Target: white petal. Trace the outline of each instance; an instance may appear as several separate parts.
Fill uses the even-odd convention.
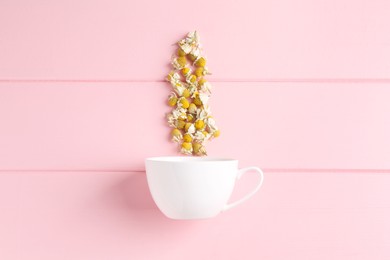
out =
[[[192,153],[193,149],[191,147],[191,150],[186,150],[188,149],[181,148],[181,153],[188,155],[192,155]]]
[[[204,105],[207,105],[210,97],[208,94],[200,93],[199,95],[199,99],[201,100]]]
[[[191,124],[191,125],[188,130],[187,133],[191,134],[195,133],[196,130],[194,124]]]
[[[204,92],[211,93],[211,84],[209,82],[205,82],[201,87],[201,90]]]

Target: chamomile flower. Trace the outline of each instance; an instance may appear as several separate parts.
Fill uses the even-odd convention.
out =
[[[187,60],[185,56],[180,56],[178,57],[176,56],[172,58],[172,64],[175,69],[180,69],[178,70],[185,68],[187,65]]]
[[[177,103],[177,99],[178,101],[176,94],[172,92],[169,96],[168,99],[168,104],[172,107],[174,107]]]
[[[174,128],[171,133],[172,139],[175,142],[181,142],[183,138],[183,136],[181,132],[178,128]]]
[[[205,149],[203,144],[202,143],[194,142],[192,145],[193,151],[195,155],[199,156],[203,156],[207,155],[206,149]]]
[[[188,142],[183,142],[181,145],[181,152],[184,154],[188,155],[192,155],[193,150],[192,143]]]

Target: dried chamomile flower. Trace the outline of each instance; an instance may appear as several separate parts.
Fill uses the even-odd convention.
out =
[[[193,93],[196,93],[198,90],[197,85],[193,84],[189,84],[188,83],[187,88],[190,92],[190,97],[193,98],[195,94]]]
[[[207,105],[210,97],[209,95],[204,93],[200,93],[199,95],[199,99],[200,99],[202,104],[205,105]]]
[[[199,79],[198,84],[201,86],[208,81],[206,79],[202,77],[202,78]]]
[[[202,102],[200,98],[199,99],[199,95],[197,96],[195,96],[194,100],[193,98],[193,103],[198,106],[201,106],[202,104]]]
[[[196,131],[196,133],[194,135],[194,140],[201,141],[201,142],[205,140],[207,136],[207,131],[205,135],[204,130],[203,132],[201,131]]]
[[[200,130],[204,128],[205,126],[205,124],[203,120],[200,119],[196,121],[195,124],[195,128],[198,130]]]
[[[219,129],[217,127],[215,121],[212,117],[208,117],[210,118],[207,118],[206,123],[206,129],[210,132],[214,132]]]
[[[188,54],[187,56],[189,60],[190,60],[194,62],[197,58],[198,57],[192,54]]]
[[[196,31],[192,32],[190,32],[185,39],[180,40],[178,44],[181,49],[187,54],[193,51],[193,49],[195,49],[199,48],[199,39],[198,35]]]
[[[220,130],[218,129],[213,133],[213,137],[217,138],[218,137],[220,136]]]
[[[211,92],[211,85],[206,79],[202,78],[198,81],[199,90],[204,93],[210,94]]]
[[[187,60],[186,57],[174,57],[172,61],[172,65],[173,65],[175,69],[180,69],[184,68],[187,64]]]
[[[192,135],[187,133],[187,135],[186,133],[183,137],[183,141],[186,142],[191,143],[193,139]]]
[[[177,104],[177,100],[178,100],[176,95],[175,93],[171,93],[169,97],[168,98],[168,104],[172,107],[173,107]]]
[[[209,116],[209,108],[207,109],[197,109],[197,118],[202,120],[206,120]],[[206,122],[207,124],[207,121]]]
[[[193,99],[197,97],[198,97],[199,93],[198,89],[196,88],[192,93],[191,98],[193,98]]]
[[[184,128],[186,124],[187,123],[183,120],[177,120],[176,123],[176,127],[179,129],[184,129]]]
[[[192,102],[189,106],[188,111],[190,114],[196,114],[197,112],[197,106],[193,103]]]
[[[170,82],[174,91],[168,96],[168,103],[172,110],[167,116],[168,125],[173,128],[171,134],[172,140],[180,145],[180,152],[187,155],[192,155],[203,156],[207,155],[204,143],[208,140],[219,136],[220,132],[211,116],[210,108],[208,104],[211,92],[211,85],[204,77],[210,74],[206,66],[206,59],[201,53],[201,47],[198,34],[194,31],[189,33],[186,37],[178,42],[178,49],[171,59],[173,70],[168,74],[166,79]]]
[[[203,156],[207,155],[206,151],[204,147],[201,143],[194,142],[192,146],[193,148],[193,152],[196,154],[194,155]]]
[[[183,97],[185,98],[189,98],[191,95],[190,91],[187,87],[186,90],[185,88],[182,94]]]
[[[191,52],[192,48],[191,44],[189,43],[184,39],[185,40],[182,40],[178,43],[180,47],[183,51],[184,52],[187,54]]]
[[[201,51],[199,47],[200,46],[196,46],[195,48],[194,46],[190,53],[189,56],[190,54],[192,58],[193,56],[195,59],[193,60],[196,60],[200,55]]]
[[[179,99],[178,102],[178,107],[182,107],[182,108],[186,109],[188,108],[190,104],[187,98],[183,97]]]
[[[186,109],[177,107],[177,108],[173,110],[171,114],[173,115],[174,119],[176,119],[176,120],[184,114],[186,114],[187,110]]]
[[[192,75],[194,74],[187,76],[186,78],[186,82],[190,84],[197,84],[197,79],[196,75]]]
[[[185,127],[185,131],[190,134],[192,134],[196,132],[196,129],[194,124],[190,123],[186,123]]]
[[[180,76],[177,72],[173,71],[171,71],[167,76],[167,82],[168,80],[171,84],[180,83]]]
[[[181,151],[183,154],[192,155],[193,150],[192,143],[187,142],[183,142],[181,146]]]
[[[177,55],[180,57],[182,57],[186,56],[186,52],[184,52],[184,50],[179,47],[177,51]]]
[[[183,96],[183,94],[187,88],[186,89],[186,85],[183,84],[185,83],[179,83],[174,86],[173,87],[176,92],[179,96]]]
[[[168,124],[170,127],[176,127],[176,123],[177,119],[175,118],[174,117],[172,113],[168,113],[170,114],[167,114],[167,118]]]
[[[170,74],[172,73],[168,74],[167,79],[171,84],[173,88],[176,92],[178,94],[181,96],[183,91],[184,91],[186,87],[186,83],[181,82],[180,77],[181,76],[177,73]]]
[[[185,113],[183,113],[178,116],[178,120],[183,120],[183,121],[187,120],[187,114]]]
[[[176,137],[181,136],[182,136],[182,134],[180,130],[176,128],[172,130],[171,135]]]
[[[183,137],[183,136],[180,130],[176,128],[174,129],[173,129],[171,133],[172,139],[172,141],[177,142],[178,142],[178,143],[182,141]]]
[[[185,132],[189,132],[188,131],[190,128],[191,126],[192,128],[193,124],[189,122],[186,123],[184,128]]]
[[[194,64],[196,67],[205,67],[206,63],[206,59],[203,57],[201,57],[197,59]]]
[[[170,82],[171,82],[173,78],[173,76],[175,72],[173,71],[172,71],[167,75],[166,80]]]
[[[181,71],[182,75],[186,77],[191,74],[191,69],[188,67],[184,67],[186,68],[182,68]]]
[[[205,93],[211,94],[211,84],[208,82],[206,82],[200,86],[200,90]]]
[[[196,68],[194,73],[198,78],[204,75],[205,74],[203,74],[205,70],[204,69],[203,67],[200,67]]]

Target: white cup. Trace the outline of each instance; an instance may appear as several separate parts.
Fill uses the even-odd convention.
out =
[[[177,219],[192,219],[211,218],[224,211],[232,208],[242,203],[254,195],[260,188],[263,182],[263,173],[258,167],[249,167],[238,170],[238,160],[220,158],[198,157],[181,157],[170,156],[166,157],[160,157],[148,158],[145,162],[147,179],[150,191],[153,198],[158,207],[168,218]],[[258,172],[260,176],[259,181],[255,189],[241,199],[231,204],[227,204],[233,190],[236,181],[247,171],[254,171]]]

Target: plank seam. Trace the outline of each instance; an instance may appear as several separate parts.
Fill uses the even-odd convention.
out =
[[[263,172],[274,173],[347,173],[345,174],[351,173],[370,174],[374,173],[385,174],[390,174],[390,169],[343,169],[321,168],[311,168],[313,169],[305,168],[263,168]],[[43,172],[41,173],[50,172],[88,172],[95,173],[93,172],[99,173],[108,172],[119,173],[134,172],[138,172],[142,173],[146,170],[135,169],[137,170],[117,170],[103,169],[99,170],[95,169],[75,169],[71,170],[51,169],[32,169],[28,170],[24,169],[12,169],[8,170],[4,169],[0,169],[0,173],[15,173],[38,172]]]
[[[264,79],[218,79],[210,80],[210,82],[223,83],[233,82],[242,83],[308,83],[372,83],[390,83],[390,78],[300,78],[278,79],[266,78]],[[0,79],[0,83],[159,83],[166,82],[165,80],[161,80],[125,79],[106,79],[108,80],[100,79]]]

